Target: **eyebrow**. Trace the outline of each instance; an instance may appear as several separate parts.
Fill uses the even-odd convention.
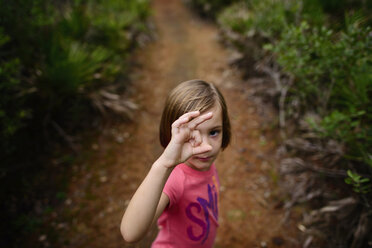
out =
[[[220,125],[218,126],[212,127],[211,130],[216,129],[222,129],[222,126]]]

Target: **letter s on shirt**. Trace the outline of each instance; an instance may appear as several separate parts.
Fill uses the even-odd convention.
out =
[[[201,209],[201,207],[198,203],[194,202],[193,202],[189,204],[186,209],[186,214],[188,218],[196,224],[199,225],[202,231],[200,235],[196,236],[193,231],[193,227],[191,226],[190,225],[187,229],[187,233],[189,238],[194,241],[198,241],[202,239],[206,233],[207,229],[206,223],[202,220],[196,217],[192,212],[192,208],[196,208],[197,213],[200,213]]]

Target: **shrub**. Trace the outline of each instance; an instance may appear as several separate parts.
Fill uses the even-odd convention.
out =
[[[292,99],[297,98],[302,105],[302,113],[313,111],[321,114],[324,118],[321,124],[323,132],[323,136],[340,141],[348,147],[348,152],[346,156],[350,159],[368,164],[372,144],[370,138],[372,118],[371,110],[372,80],[372,50],[369,45],[372,41],[369,28],[363,28],[354,23],[344,32],[333,34],[332,30],[325,27],[311,29],[307,23],[303,22],[301,26],[291,26],[283,32],[280,40],[271,48],[284,72],[291,74],[295,77],[295,83],[291,89]]]
[[[187,0],[194,9],[198,12],[205,16],[215,19],[221,10],[235,2],[240,1],[238,0],[216,0],[212,1],[208,0]]]
[[[20,236],[35,229],[39,225],[41,216],[33,213],[35,201],[43,202],[41,207],[48,209],[47,205],[58,201],[53,191],[60,187],[60,182],[50,181],[49,174],[58,174],[58,180],[62,180],[64,166],[52,167],[46,162],[57,149],[65,144],[68,134],[74,134],[91,124],[97,115],[93,107],[94,101],[92,95],[106,87],[114,85],[118,88],[124,89],[125,80],[118,81],[119,77],[128,73],[131,51],[136,45],[138,35],[146,31],[146,19],[149,14],[149,0],[131,0],[127,1],[113,0],[74,0],[70,1],[24,0],[12,1],[0,0],[0,136],[1,182],[0,199],[3,203],[0,210],[3,214],[1,229],[5,238],[0,241],[2,246],[10,247],[13,241],[22,240]],[[71,162],[63,162],[67,166]],[[14,247],[22,246],[14,243]]]
[[[224,26],[230,27],[231,29],[244,35],[249,34],[259,33],[260,35],[271,39],[278,36],[283,28],[287,25],[287,18],[289,18],[289,13],[294,11],[295,5],[282,4],[284,3],[280,1],[263,0],[265,1],[253,0],[249,1],[245,1],[234,4],[224,10],[219,17],[219,22]],[[293,8],[290,12],[289,8]],[[242,13],[237,15],[236,13]]]
[[[3,151],[7,153],[11,152],[14,148],[11,141],[14,135],[23,125],[24,119],[28,117],[28,109],[23,107],[22,97],[14,97],[15,94],[19,92],[19,84],[20,62],[18,58],[6,59],[6,53],[2,52],[0,55],[0,83],[0,92],[1,96],[0,101],[0,139],[2,140],[0,148]],[[4,47],[10,40],[9,36],[4,35],[3,31],[0,26],[0,48]]]
[[[54,6],[51,2],[43,0],[31,1],[9,1],[1,0],[0,20],[1,54],[0,52],[1,76],[1,134],[5,145],[10,148],[10,135],[15,136],[20,129],[32,126],[49,126],[48,121],[57,119],[60,125],[65,126],[63,117],[70,116],[74,112],[78,113],[82,108],[74,108],[82,102],[88,103],[90,94],[98,89],[113,83],[118,78],[119,74],[124,74],[127,66],[125,61],[128,59],[130,51],[135,45],[137,35],[145,31],[146,27],[145,20],[149,13],[148,1],[120,1],[116,0],[104,1],[93,0],[85,1],[57,1]],[[68,118],[66,124],[80,123],[80,120]]]
[[[352,247],[361,247],[369,242],[368,234],[360,231],[371,227],[371,221],[360,221],[370,216],[372,184],[372,127],[372,56],[371,15],[371,3],[366,1],[349,0],[339,1],[320,1],[314,0],[292,1],[266,0],[262,1],[248,0],[225,9],[219,17],[219,21],[226,30],[226,37],[230,38],[244,56],[243,60],[257,52],[255,48],[265,48],[255,58],[261,58],[257,67],[273,79],[276,93],[272,100],[279,100],[276,104],[279,108],[279,123],[289,136],[298,136],[294,139],[286,141],[286,145],[294,149],[292,154],[307,158],[306,162],[300,159],[285,160],[284,166],[303,166],[320,173],[314,174],[305,182],[291,187],[301,187],[293,194],[292,205],[299,199],[297,193],[302,191],[302,198],[317,198],[316,206],[329,205],[310,214],[309,228],[314,225],[324,232],[324,236],[331,248],[340,244]],[[340,226],[335,229],[331,227],[335,218],[340,219]],[[305,116],[314,116],[309,121],[310,127],[304,123]],[[338,210],[330,213],[323,210],[337,206]],[[324,180],[324,176],[334,177],[339,179]],[[346,197],[338,201],[332,201],[339,197]],[[321,225],[317,224],[320,219],[325,222]],[[236,34],[229,34],[230,30]]]

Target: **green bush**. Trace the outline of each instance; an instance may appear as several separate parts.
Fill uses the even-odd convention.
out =
[[[90,1],[87,8],[89,9],[88,14],[92,27],[90,39],[94,40],[102,45],[114,48],[117,52],[121,52],[125,51],[133,45],[132,40],[137,34],[146,30],[146,27],[143,21],[150,13],[147,1],[126,1],[111,0],[107,1],[101,1],[97,6],[96,1]]]
[[[337,1],[329,0],[325,1],[315,0],[300,0],[302,1],[289,0],[285,1],[281,0],[242,0],[232,2],[233,4],[224,7],[220,12],[217,18],[220,24],[242,34],[251,34],[258,33],[263,36],[268,38],[272,41],[280,38],[281,32],[285,30],[290,25],[299,26],[301,22],[306,21],[312,27],[320,27],[325,26],[334,30],[341,30],[348,26],[347,19],[344,18],[347,13],[364,18],[364,22],[371,24],[372,19],[370,14],[372,10],[372,1],[349,0]]]
[[[195,10],[205,16],[215,19],[221,10],[235,2],[240,1],[238,0],[212,0],[214,1],[208,0],[188,0],[188,1]]]
[[[295,76],[295,82],[291,89],[292,98],[298,98],[302,106],[302,112],[314,111],[323,115],[322,128],[324,136],[340,141],[348,147],[347,158],[368,164],[370,153],[372,149],[371,131],[372,115],[371,109],[372,81],[372,54],[370,28],[363,28],[352,22],[345,32],[335,34],[325,27],[311,29],[305,21],[299,26],[292,26],[283,31],[281,38],[274,46],[269,47],[274,53],[284,72]]]
[[[89,95],[101,87],[113,83],[119,75],[126,73],[126,61],[129,57],[130,51],[135,45],[137,35],[146,31],[145,19],[149,14],[148,1],[139,1],[135,0],[127,1],[112,0],[108,1],[91,0],[87,1],[59,1],[55,4],[45,0],[28,1],[24,0],[16,1],[9,1],[1,0],[0,18],[0,65],[1,101],[0,110],[2,143],[6,147],[18,146],[15,144],[11,145],[10,136],[15,136],[20,129],[30,126],[45,126],[44,120],[57,120],[64,127],[63,117],[72,113],[81,111],[81,107],[76,109],[77,103],[89,102]],[[74,121],[79,124],[80,120],[67,120]],[[5,155],[3,148],[1,154]]]
[[[272,100],[279,100],[276,104],[280,109],[280,123],[287,135],[298,138],[320,149],[311,151],[304,147],[298,150],[293,147],[297,155],[309,160],[308,163],[316,168],[325,167],[323,171],[334,170],[336,176],[345,175],[344,180],[324,180],[324,175],[315,176],[310,179],[322,184],[316,189],[304,188],[303,197],[308,197],[307,189],[315,192],[324,191],[321,196],[310,202],[319,206],[327,204],[336,197],[352,197],[355,201],[355,209],[364,209],[360,211],[345,213],[343,209],[331,215],[321,215],[319,210],[312,221],[325,221],[319,228],[326,232],[324,237],[330,237],[329,248],[339,244],[347,244],[353,247],[361,247],[369,242],[367,233],[358,233],[361,228],[361,222],[350,224],[350,220],[362,219],[371,211],[372,173],[372,38],[371,22],[372,2],[358,0],[326,1],[314,0],[289,1],[273,0],[246,0],[235,4],[222,11],[218,18],[232,44],[244,55],[244,59],[248,60],[252,57],[261,59],[259,66],[274,79],[277,93]],[[335,230],[332,218],[339,218],[341,223],[347,223],[345,231],[343,224]],[[303,125],[304,116],[313,116],[308,120],[310,128]],[[333,193],[332,197],[326,196],[328,190]],[[287,121],[284,126],[283,115]],[[370,222],[365,224],[370,228]],[[256,53],[260,56],[251,56]],[[259,48],[264,48],[262,52]]]
[[[338,107],[333,105],[337,105],[348,104],[340,99],[348,101],[343,94],[349,94],[349,90],[345,91],[344,87],[352,88],[352,93],[358,99],[360,93],[364,95],[369,87],[368,84],[362,84],[354,85],[356,80],[352,78],[355,74],[356,70],[368,70],[369,64],[368,57],[370,53],[368,45],[371,39],[369,35],[369,29],[358,28],[352,29],[346,33],[334,34],[333,31],[325,27],[317,28],[311,28],[305,21],[299,26],[291,26],[283,31],[280,39],[271,49],[277,57],[277,61],[282,67],[284,71],[290,73],[296,77],[296,87],[303,98],[302,102],[311,102],[320,103],[321,112],[328,107]],[[338,40],[334,39],[340,36]],[[366,99],[365,97],[359,100]]]
[[[353,171],[348,170],[347,172],[348,176],[345,180],[346,183],[351,185],[353,186],[353,190],[357,193],[361,193],[365,194],[370,192],[371,190],[370,178],[364,178],[357,174],[352,172]]]
[[[7,56],[4,51],[0,55],[0,95],[1,93],[0,102],[0,139],[2,140],[0,148],[2,150],[6,153],[10,153],[14,148],[11,141],[14,135],[23,125],[23,120],[28,117],[28,109],[23,107],[22,97],[14,97],[15,94],[19,92],[19,86],[20,62],[18,58],[12,58],[7,60],[3,57]],[[10,40],[9,36],[4,35],[3,31],[0,26],[0,48],[3,48]]]
[[[251,0],[236,3],[225,9],[218,17],[219,23],[223,26],[231,28],[234,31],[243,34],[242,35],[259,33],[260,35],[271,39],[278,36],[282,30],[286,27],[288,18],[294,18],[290,17],[290,13],[294,12],[297,7],[295,4],[289,5],[277,0],[276,1],[268,0]]]
[[[61,132],[75,134],[90,125],[97,115],[92,106],[92,94],[107,86],[120,85],[121,90],[125,88],[123,80],[117,80],[128,73],[131,52],[137,43],[137,36],[146,32],[146,19],[149,14],[149,0],[70,0],[49,1],[45,0],[20,0],[14,1],[0,0],[0,137],[1,141],[0,152],[1,165],[0,170],[1,185],[0,190],[0,199],[3,203],[0,209],[4,216],[0,227],[4,238],[0,241],[0,245],[6,247],[19,247],[22,241],[20,236],[35,229],[41,222],[42,216],[33,214],[34,202],[49,199],[47,205],[59,201],[53,192],[60,187],[59,182],[51,182],[45,174],[56,174],[59,181],[63,180],[64,166],[49,168],[48,158],[66,143]],[[60,165],[67,165],[71,162],[64,162]]]

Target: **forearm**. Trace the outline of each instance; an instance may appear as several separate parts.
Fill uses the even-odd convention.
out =
[[[129,242],[134,242],[140,240],[145,235],[152,223],[154,218],[162,191],[167,180],[172,170],[161,157],[152,165],[152,166],[149,172],[133,196],[126,210],[121,223],[121,232],[125,240]]]

